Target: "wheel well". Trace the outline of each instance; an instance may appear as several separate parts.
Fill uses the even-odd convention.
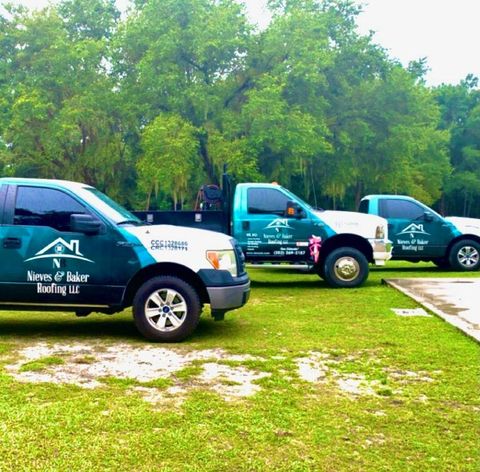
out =
[[[207,290],[202,280],[197,274],[187,267],[173,263],[158,263],[144,268],[134,275],[127,285],[124,293],[123,302],[123,306],[127,307],[132,305],[133,299],[136,293],[142,284],[151,278],[163,275],[168,275],[178,277],[191,285],[198,293],[201,303],[208,303],[210,302]]]
[[[462,240],[466,240],[469,239],[474,241],[480,244],[480,237],[476,235],[472,234],[462,234],[451,241],[448,246],[445,255],[448,258],[450,251],[453,246],[453,245]]]
[[[369,242],[364,238],[360,236],[352,234],[341,234],[328,238],[322,245],[320,252],[320,263],[323,263],[326,257],[334,250],[343,247],[351,247],[356,249],[363,253],[369,262],[373,262],[373,249]]]

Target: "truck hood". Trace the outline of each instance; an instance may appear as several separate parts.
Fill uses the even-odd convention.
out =
[[[232,237],[221,233],[201,229],[170,225],[145,225],[143,226],[129,227],[124,229],[139,239],[146,246],[151,240],[170,241],[185,241],[192,245],[192,249],[197,250],[202,248],[222,250],[225,249],[232,249]]]
[[[376,231],[378,226],[383,226],[385,237],[385,239],[388,239],[388,223],[384,218],[374,215],[355,212],[341,211],[332,211],[329,210],[321,212],[315,212],[316,215],[328,225],[337,233],[347,233],[359,235],[368,239],[372,239],[376,237]]]
[[[446,217],[445,220],[453,224],[456,228],[461,234],[471,234],[476,235],[480,237],[480,219],[469,218],[463,217]]]
[[[122,231],[127,241],[131,243],[138,257],[144,266],[154,263],[166,262],[179,264],[189,268],[196,272],[202,269],[212,269],[212,266],[207,259],[206,254],[208,250],[233,250],[232,238],[224,234],[200,229],[169,225],[151,225],[153,226],[123,227]]]

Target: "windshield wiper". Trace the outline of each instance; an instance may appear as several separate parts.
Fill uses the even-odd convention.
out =
[[[121,225],[130,224],[137,226],[144,224],[146,224],[138,220],[129,219],[131,220],[124,220],[116,223],[117,225]]]

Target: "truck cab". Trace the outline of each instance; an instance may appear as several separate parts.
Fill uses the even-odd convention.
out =
[[[250,282],[244,268],[243,255],[237,244],[231,237],[218,233],[204,230],[165,225],[146,225],[132,214],[95,188],[84,184],[56,180],[2,178],[0,182],[0,252],[2,263],[0,270],[0,307],[8,309],[73,311],[81,317],[94,311],[112,314],[132,305],[135,324],[144,337],[157,341],[178,341],[189,335],[197,326],[203,304],[210,304],[213,317],[221,319],[227,311],[244,305],[249,297]]]
[[[260,263],[271,262],[303,263],[311,265],[315,271],[331,285],[335,287],[355,287],[364,282],[368,276],[368,264],[384,265],[390,257],[391,248],[387,233],[387,223],[383,218],[359,213],[317,210],[280,185],[261,183],[243,183],[236,186],[233,202],[232,233],[241,246],[247,261]]]
[[[450,217],[444,218],[432,209],[411,197],[399,195],[368,195],[361,200],[359,211],[365,213],[382,216],[388,221],[389,234],[393,244],[393,259],[416,262],[421,261],[432,261],[440,267],[449,268],[462,271],[472,271],[480,269],[480,220],[468,218]]]

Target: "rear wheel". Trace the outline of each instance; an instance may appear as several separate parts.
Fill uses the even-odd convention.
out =
[[[480,269],[480,244],[473,240],[466,239],[457,242],[452,247],[449,253],[449,261],[450,265],[454,270],[463,271],[474,271]]]
[[[344,248],[339,248],[331,252],[325,259],[323,274],[323,278],[333,287],[342,287],[347,288],[356,287],[360,285],[367,279],[369,271],[368,262],[364,254],[355,248],[346,247]]]
[[[144,283],[137,292],[133,302],[133,316],[137,328],[146,338],[154,341],[171,342],[177,342],[182,340],[192,333],[198,324],[201,312],[201,305],[198,295],[192,286],[183,280],[172,276],[158,276]]]

